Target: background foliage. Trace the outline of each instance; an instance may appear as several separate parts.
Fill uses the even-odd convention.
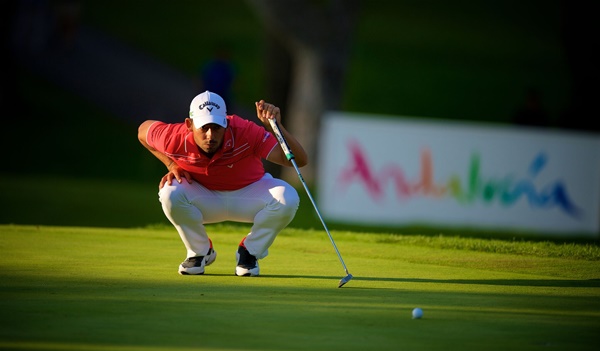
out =
[[[495,124],[512,124],[513,113],[523,102],[527,89],[536,88],[542,93],[542,101],[555,126],[568,101],[570,80],[561,33],[562,14],[560,1],[511,1],[502,2],[440,1],[362,1],[344,99],[344,110],[386,115],[478,121]],[[30,69],[25,62],[12,62],[8,69],[13,75],[12,98],[5,103],[17,113],[4,115],[7,134],[0,140],[0,147],[7,151],[0,167],[4,190],[1,196],[8,208],[0,217],[2,223],[67,224],[123,226],[166,222],[156,203],[156,185],[165,170],[137,141],[137,122],[115,115]],[[264,63],[264,31],[256,16],[243,1],[178,1],[167,4],[159,0],[109,2],[93,0],[82,0],[78,28],[103,32],[132,49],[167,65],[195,80],[202,64],[211,57],[214,47],[225,43],[230,48],[232,60],[238,74],[234,89],[234,98],[237,105],[245,108],[264,95],[271,73]],[[294,225],[305,228],[321,226],[306,200]]]

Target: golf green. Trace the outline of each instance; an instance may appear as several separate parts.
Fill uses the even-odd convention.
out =
[[[179,276],[176,269],[186,253],[176,232],[167,226],[132,229],[1,225],[0,230],[0,297],[0,349],[31,350],[314,350],[529,350],[546,349],[595,350],[600,321],[600,265],[597,258],[563,257],[527,249],[530,254],[481,252],[473,249],[460,249],[460,242],[484,239],[406,238],[401,236],[332,231],[337,245],[354,278],[342,288],[336,287],[345,273],[325,233],[321,230],[287,229],[279,235],[266,259],[260,261],[261,277],[238,277],[234,275],[236,245],[249,229],[242,225],[216,225],[208,227],[219,257],[202,276]],[[412,319],[411,313],[414,307],[423,308],[423,319]],[[442,248],[451,241],[456,248]],[[513,246],[537,244],[513,242]],[[597,256],[597,247],[591,247]]]

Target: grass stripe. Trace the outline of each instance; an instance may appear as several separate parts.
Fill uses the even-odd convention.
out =
[[[551,348],[577,350],[593,350],[600,322],[600,268],[598,262],[569,254],[567,258],[532,254],[476,251],[464,243],[445,248],[437,244],[424,245],[421,241],[386,240],[390,235],[332,231],[354,279],[340,290],[336,285],[344,273],[327,237],[321,230],[286,229],[276,240],[268,257],[261,261],[261,276],[254,278],[234,277],[235,249],[248,226],[226,224],[210,226],[210,233],[219,256],[204,276],[178,276],[176,269],[185,252],[175,230],[161,226],[133,229],[4,225],[0,226],[0,310],[0,349],[35,350],[295,350],[396,350],[400,348],[415,350],[530,350]],[[413,320],[410,313],[414,307],[424,308],[424,319]],[[433,243],[448,239],[440,236]],[[527,243],[511,242],[515,247]]]

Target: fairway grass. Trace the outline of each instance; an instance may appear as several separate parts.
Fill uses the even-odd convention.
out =
[[[476,251],[467,243],[443,248],[444,237],[439,239],[332,231],[345,262],[354,278],[341,289],[336,286],[345,273],[326,234],[321,230],[286,229],[277,238],[268,257],[260,261],[261,277],[234,277],[236,246],[248,230],[248,225],[226,225],[208,226],[218,256],[215,263],[207,268],[204,276],[179,276],[176,269],[186,253],[181,242],[173,228],[159,226],[133,229],[0,225],[0,311],[0,349],[25,350],[401,350],[595,350],[600,329],[600,265],[596,247],[582,249],[595,252],[588,256],[573,253],[562,256],[537,254],[534,249],[513,250],[517,253]],[[421,320],[412,320],[411,310],[420,306],[425,313]],[[529,244],[514,242],[515,247]]]

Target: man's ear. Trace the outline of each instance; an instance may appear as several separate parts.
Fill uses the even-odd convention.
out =
[[[185,121],[186,126],[188,130],[193,132],[193,122],[191,118],[186,118]]]

